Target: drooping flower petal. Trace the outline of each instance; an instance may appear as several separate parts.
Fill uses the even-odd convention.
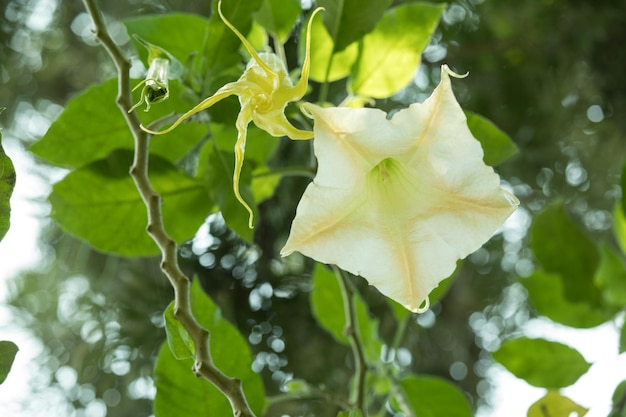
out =
[[[167,129],[160,131],[155,131],[142,126],[143,130],[154,135],[168,133],[189,117],[212,106],[227,96],[238,95],[241,109],[236,122],[238,133],[235,149],[235,167],[233,177],[233,187],[236,198],[245,207],[249,214],[249,227],[253,228],[253,211],[240,195],[239,188],[239,181],[245,153],[247,126],[251,121],[275,137],[286,136],[294,140],[304,140],[313,138],[313,132],[298,129],[289,122],[284,114],[287,103],[300,100],[306,92],[310,63],[310,48],[311,22],[314,16],[323,9],[318,7],[310,17],[307,32],[305,61],[303,62],[301,78],[294,87],[283,61],[276,54],[264,52],[257,53],[247,40],[221,13],[221,0],[218,4],[218,12],[222,20],[240,40],[252,57],[242,75],[237,81],[224,85],[212,96],[206,99],[181,116]]]
[[[323,108],[307,103],[304,108],[314,117],[314,144],[318,165],[317,175],[305,192],[299,204],[288,241],[280,253],[284,256],[296,251],[323,263],[334,264],[354,274],[363,276],[381,292],[413,311],[421,311],[420,306],[428,304],[428,293],[455,270],[456,262],[476,250],[490,238],[515,209],[518,202],[515,196],[501,188],[498,175],[483,162],[483,150],[468,128],[465,116],[451,90],[450,75],[457,76],[444,65],[440,84],[424,103],[412,105],[387,119],[386,114],[379,109]]]

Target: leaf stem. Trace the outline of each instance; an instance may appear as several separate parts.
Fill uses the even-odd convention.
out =
[[[141,129],[138,116],[134,111],[129,113],[132,103],[129,72],[130,62],[115,43],[108,32],[105,22],[95,0],[82,0],[94,23],[95,35],[115,63],[118,74],[118,94],[116,102],[134,138],[135,144],[133,165],[129,171],[145,204],[148,215],[147,231],[160,249],[162,256],[161,269],[169,280],[175,292],[175,301],[174,314],[189,334],[195,346],[196,354],[193,371],[197,376],[205,378],[218,388],[229,399],[234,417],[255,417],[248,404],[239,379],[230,377],[222,373],[213,363],[210,351],[209,332],[198,323],[192,312],[190,297],[190,280],[180,269],[177,259],[177,244],[168,234],[163,223],[161,207],[161,197],[154,189],[148,176],[149,154],[149,135]]]
[[[360,409],[364,417],[367,417],[367,413],[365,399],[367,364],[365,356],[363,343],[359,329],[359,325],[354,304],[354,298],[356,295],[351,284],[343,271],[337,267],[333,265],[333,270],[338,279],[340,286],[344,303],[344,309],[346,322],[344,332],[349,339],[353,354],[355,363],[355,373],[354,377],[356,382],[352,387],[351,400],[354,400],[356,407]]]

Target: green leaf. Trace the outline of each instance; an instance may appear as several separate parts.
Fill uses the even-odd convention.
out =
[[[626,215],[626,164],[624,164],[622,172],[621,181],[622,196],[621,203],[622,209],[624,214]]]
[[[358,43],[352,43],[346,48],[339,52],[334,53],[335,49],[334,41],[323,23],[322,19],[316,18],[312,21],[311,32],[311,52],[310,79],[320,82],[329,82],[338,80],[349,76],[352,66],[356,60],[358,55]],[[303,57],[305,52],[305,44],[301,41],[299,47],[300,56]],[[303,27],[300,36],[300,40],[305,38],[306,27]]]
[[[0,132],[0,240],[2,240],[6,234],[10,226],[10,200],[16,181],[16,174],[12,162],[5,152],[1,143],[2,136]]]
[[[623,323],[621,328],[619,340],[619,352],[620,354],[626,352],[626,322],[624,323]]]
[[[362,417],[363,415],[361,410],[359,409],[350,409],[352,410],[343,411],[338,413],[337,416],[338,417]]]
[[[11,368],[16,355],[19,349],[16,344],[10,341],[0,341],[0,384],[2,384],[6,379],[9,372]]]
[[[527,417],[544,417],[548,416],[553,417],[571,417],[573,412],[575,417],[582,417],[587,413],[588,409],[584,408],[565,396],[563,396],[556,391],[549,390],[546,395],[531,405],[528,411]]]
[[[264,165],[267,160],[271,157],[278,147],[280,139],[272,136],[268,133],[252,124],[248,125],[248,132],[246,142],[245,159],[244,164],[252,165],[253,169],[260,165]],[[234,124],[230,125],[218,123],[211,123],[210,128],[213,136],[220,150],[233,153],[238,134],[237,130]]]
[[[233,189],[234,151],[222,151],[212,141],[208,141],[203,147],[200,153],[198,176],[206,185],[210,196],[219,208],[228,227],[239,235],[244,240],[251,242],[253,238],[253,230],[249,228],[249,214],[243,205],[237,200]],[[255,223],[258,219],[258,210],[250,189],[252,179],[250,166],[244,161],[240,178],[239,189],[242,196],[254,212]]]
[[[213,13],[209,20],[208,31],[206,37],[206,43],[204,51],[204,64],[203,68],[208,79],[215,79],[228,68],[233,66],[241,61],[241,56],[238,52],[241,46],[241,42],[236,36],[223,22],[217,12],[218,1],[213,1]],[[241,33],[245,36],[250,29],[252,22],[252,16],[261,6],[262,0],[230,0],[222,2],[222,10],[225,16],[237,29]]]
[[[154,403],[154,412],[156,417],[199,416],[229,416],[233,413],[228,401],[221,392],[206,380],[196,377],[192,371],[193,360],[176,360],[168,346],[164,345],[159,352],[155,371],[156,397]],[[194,280],[191,289],[191,299],[193,312],[200,324],[210,331],[210,346],[212,358],[217,368],[228,376],[238,378],[242,381],[244,392],[252,410],[260,416],[264,407],[265,394],[261,378],[251,369],[252,359],[250,350],[245,340],[234,326],[221,317],[221,312],[202,290],[198,280]]]
[[[329,331],[336,340],[347,345],[349,344],[348,339],[344,333],[345,325],[345,321],[344,304],[340,285],[335,275],[332,270],[322,264],[317,263],[312,278],[311,303],[313,314],[322,327]]]
[[[471,112],[466,111],[465,114],[467,118],[468,127],[476,139],[480,142],[484,152],[484,163],[490,166],[495,166],[505,161],[520,151],[510,137],[489,120],[482,116]]]
[[[615,208],[613,214],[613,228],[614,234],[623,254],[626,254],[626,215],[621,204],[617,204]]]
[[[125,150],[119,150],[112,153],[108,158],[91,163],[72,172],[54,186],[49,199],[52,205],[52,217],[67,231],[85,240],[98,250],[117,253],[126,256],[146,256],[158,253],[158,248],[146,232],[147,220],[146,208],[128,172],[132,162],[132,152]],[[150,160],[150,178],[153,185],[163,198],[163,219],[167,232],[178,242],[191,238],[209,213],[213,205],[204,184],[187,176],[166,160],[158,156],[152,156]]]
[[[68,168],[76,168],[105,157],[116,148],[134,149],[134,140],[123,115],[115,103],[117,92],[117,79],[111,79],[102,84],[90,87],[72,99],[59,117],[50,127],[42,139],[29,148],[34,154],[53,164]],[[152,137],[150,145],[152,153],[163,157],[172,162],[177,162],[208,132],[206,125],[194,123],[184,123],[168,135]],[[148,124],[155,120],[174,113],[183,113],[190,109],[193,103],[188,102],[184,99],[178,82],[173,79],[170,85],[170,99],[152,106],[150,113],[139,112],[142,123]],[[139,101],[139,91],[135,98]]]
[[[569,326],[577,328],[589,328],[597,326],[609,319],[609,315],[585,302],[574,302],[565,298],[564,293],[564,278],[560,275],[547,272],[541,269],[536,269],[532,275],[520,281],[528,291],[529,300],[531,304],[538,313],[556,322]]]
[[[600,256],[594,244],[567,216],[562,202],[557,202],[547,207],[535,217],[531,230],[531,246],[536,256],[546,271],[562,275],[564,295],[566,299],[573,302],[586,302],[594,306],[601,305],[601,294],[594,282],[594,275],[599,263]]]
[[[615,251],[605,244],[601,246],[601,260],[594,279],[597,286],[601,288],[604,302],[611,307],[622,308],[626,306],[626,268],[622,258]]]
[[[612,398],[612,408],[610,413],[608,417],[626,417],[626,379],[617,385],[614,391]]]
[[[352,70],[352,75],[349,86],[350,91],[361,96],[377,98],[387,98],[408,85],[421,61],[421,54],[428,44],[431,36],[446,5],[436,5],[425,3],[411,3],[396,7],[387,11],[371,33],[365,35],[360,46],[358,59]]]
[[[531,385],[551,389],[558,389],[574,384],[591,366],[579,352],[572,348],[563,344],[542,339],[520,338],[506,341],[502,344],[499,350],[493,353],[494,359],[519,378],[523,379]]]
[[[355,41],[361,39],[364,35],[372,30],[381,17],[383,13],[392,2],[392,0],[381,0],[364,2],[361,0],[318,0],[317,5],[325,8],[324,17],[324,23],[334,42],[334,52],[339,52]]]
[[[401,382],[407,398],[415,413],[421,417],[441,417],[445,416],[464,417],[472,417],[472,413],[470,405],[464,393],[451,383],[439,377],[427,376],[409,376]]]
[[[171,351],[176,359],[180,360],[190,358],[195,355],[195,347],[189,334],[183,326],[181,322],[175,317],[174,312],[175,301],[172,301],[168,306],[164,312],[165,326],[167,337],[167,341]]]
[[[139,36],[143,39],[165,50],[181,62],[186,63],[191,55],[201,53],[203,50],[205,39],[208,28],[208,20],[197,15],[193,14],[169,13],[169,14],[146,16],[124,20],[123,22],[130,34],[135,34]],[[142,57],[147,57],[147,52],[140,47],[138,50]]]
[[[359,335],[363,345],[365,355],[368,362],[375,363],[379,361],[383,343],[379,338],[378,331],[380,320],[370,316],[368,307],[365,301],[362,299],[360,294],[356,293],[353,296],[353,303],[355,310],[357,322],[359,330]]]
[[[287,40],[302,11],[300,0],[263,0],[261,7],[254,15],[255,20],[260,24],[281,43],[284,44]]]

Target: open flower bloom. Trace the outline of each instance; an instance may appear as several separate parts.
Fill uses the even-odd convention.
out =
[[[241,169],[243,164],[248,124],[252,121],[259,127],[275,137],[287,136],[295,140],[312,139],[313,132],[295,128],[287,119],[284,113],[284,109],[289,102],[300,100],[306,92],[310,65],[310,48],[311,22],[315,14],[324,9],[319,8],[314,11],[309,21],[306,38],[306,52],[300,79],[294,86],[291,80],[284,63],[276,54],[267,52],[257,53],[247,39],[223,16],[219,2],[218,7],[219,15],[224,22],[239,38],[252,57],[242,75],[237,81],[224,85],[212,95],[184,114],[168,128],[159,132],[153,131],[142,126],[144,131],[154,134],[163,134],[171,131],[186,119],[195,114],[210,107],[219,101],[231,95],[237,95],[240,101],[241,109],[236,121],[238,135],[235,147],[235,166],[233,178],[233,186],[235,195],[238,200],[249,212],[249,227],[253,227],[253,211],[240,195],[239,188],[239,181]]]
[[[484,164],[482,147],[468,129],[466,118],[451,90],[450,75],[457,76],[444,65],[440,84],[424,103],[412,105],[387,119],[385,113],[379,109],[322,108],[308,103],[302,107],[314,117],[314,144],[318,165],[316,177],[306,190],[298,206],[289,237],[281,253],[284,257],[296,250],[322,263],[332,264],[365,278],[381,292],[414,312],[425,311],[429,306],[428,293],[453,272],[457,261],[476,250],[491,237],[516,208],[518,201],[512,194],[501,188],[499,178],[492,168]]]

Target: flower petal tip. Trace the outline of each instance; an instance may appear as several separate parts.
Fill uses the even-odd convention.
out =
[[[468,76],[469,75],[469,71],[464,74],[459,74],[453,71],[449,68],[447,64],[443,64],[441,68],[442,70],[442,74],[444,74],[444,73],[455,78],[464,78]]]

